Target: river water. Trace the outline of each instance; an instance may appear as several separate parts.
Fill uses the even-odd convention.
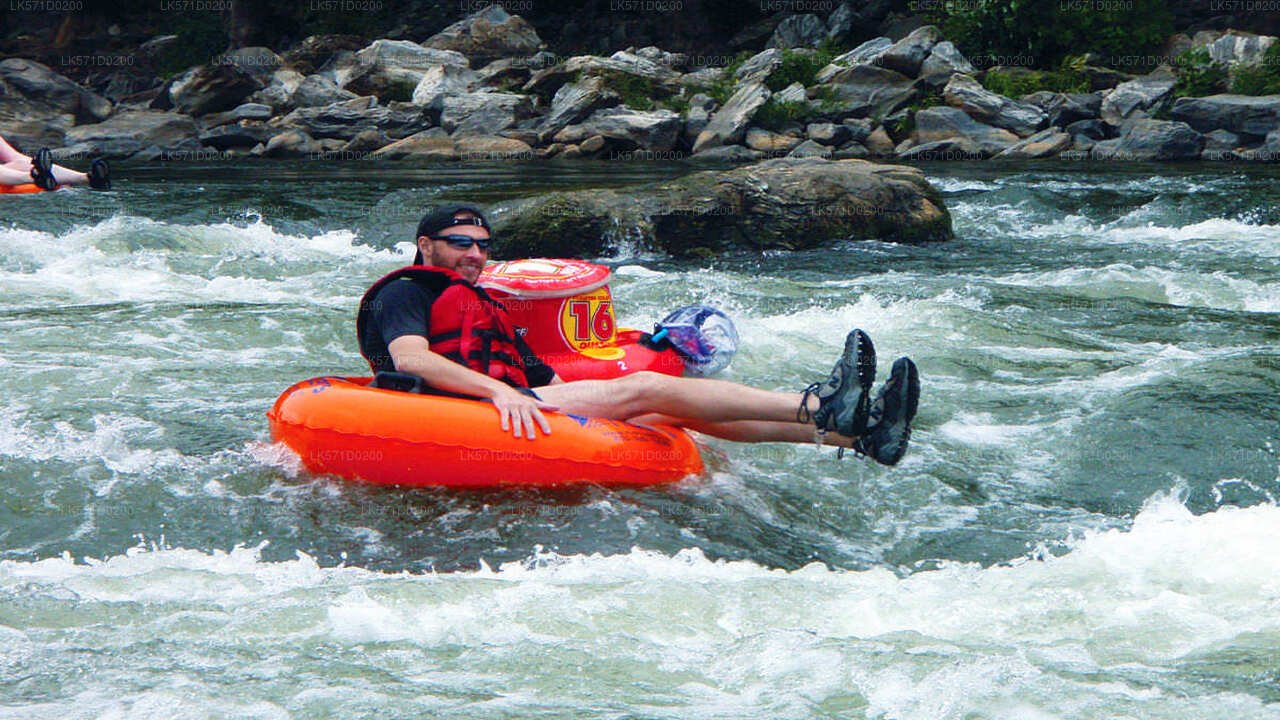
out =
[[[283,388],[308,376],[364,372],[354,341],[354,308],[368,283],[404,262],[420,208],[437,197],[488,201],[560,187],[603,187],[673,176],[685,169],[655,164],[449,167],[441,173],[322,163],[145,167],[122,171],[114,193],[79,191],[7,199],[0,254],[0,718],[895,718],[1280,718],[1280,471],[1275,438],[1280,406],[1280,188],[1275,168],[1219,166],[1102,166],[1069,163],[925,165],[955,217],[956,241],[917,248],[854,239],[816,252],[744,253],[707,261],[673,261],[620,240],[610,263],[620,322],[644,329],[675,306],[708,301],[736,319],[744,346],[724,378],[791,392],[825,376],[852,326],[871,333],[886,371],[893,357],[909,353],[922,371],[922,403],[909,456],[895,469],[805,446],[704,443],[708,474],[660,489],[469,493],[373,488],[300,474],[295,456],[268,442],[265,412]]]

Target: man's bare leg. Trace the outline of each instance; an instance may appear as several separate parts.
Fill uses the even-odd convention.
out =
[[[806,427],[795,422],[803,394],[767,391],[721,380],[674,377],[652,372],[641,372],[610,380],[584,380],[540,387],[535,390],[543,401],[569,413],[623,420],[651,413],[657,413],[708,423],[744,420],[772,421]],[[818,409],[818,398],[809,396],[807,403],[810,414]]]
[[[658,424],[673,425],[731,441],[751,443],[769,442],[814,443],[816,429],[813,425],[790,422],[747,420],[720,422],[706,422],[658,414],[648,414],[628,419],[632,422],[651,425]],[[831,431],[823,435],[822,445],[826,446],[850,448],[854,441]]]

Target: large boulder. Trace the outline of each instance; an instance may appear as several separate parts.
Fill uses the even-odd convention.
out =
[[[705,256],[736,248],[767,249],[802,249],[854,237],[904,242],[924,242],[951,239],[951,219],[937,190],[915,168],[879,165],[859,160],[830,161],[813,158],[780,158],[724,171],[702,171],[673,180],[619,190],[589,190],[553,193],[505,203],[494,211],[495,231],[510,239],[501,249],[506,257],[599,255],[609,251],[609,240],[621,228],[640,237],[647,246],[679,256]]]
[[[776,48],[768,48],[743,62],[735,71],[733,76],[736,83],[763,82],[782,64],[783,59],[781,51]]]
[[[18,58],[0,59],[0,80],[26,98],[50,107],[61,113],[69,113],[80,123],[95,123],[106,119],[112,113],[112,105],[110,101],[83,87],[36,61]]]
[[[1058,93],[1047,91],[1040,91],[1019,97],[1019,101],[1025,104],[1032,105],[1040,109],[1048,116],[1049,125],[1064,126],[1083,120],[1100,118],[1102,93]]]
[[[1176,100],[1171,113],[1173,119],[1185,122],[1197,131],[1205,133],[1218,129],[1228,130],[1234,133],[1262,137],[1280,126],[1280,95],[1254,97],[1226,94],[1220,94],[1203,97],[1184,97]]]
[[[1270,36],[1261,36],[1237,30],[1230,30],[1214,39],[1210,39],[1210,35],[1198,33],[1192,46],[1205,47],[1212,61],[1225,65],[1257,65],[1263,62],[1266,51],[1278,40]]]
[[[420,108],[408,103],[392,103],[386,106],[378,105],[373,97],[363,97],[316,108],[299,108],[285,116],[272,120],[272,125],[279,128],[302,130],[315,139],[333,138],[348,141],[365,130],[377,130],[394,139],[404,138],[429,127],[431,123]]]
[[[494,135],[533,115],[532,105],[528,96],[508,93],[461,93],[461,94],[445,96],[439,124],[448,132],[454,135]]]
[[[193,68],[174,80],[169,87],[169,99],[174,109],[185,114],[196,116],[229,110],[243,103],[254,93],[266,87],[271,76],[240,68],[236,64],[216,58],[211,63]]]
[[[1100,110],[1101,118],[1110,125],[1118,127],[1124,124],[1125,120],[1147,118],[1151,111],[1171,94],[1177,82],[1177,78],[1163,66],[1152,73],[1118,85],[1103,99]]]
[[[933,49],[942,39],[941,31],[931,25],[927,25],[914,30],[877,57],[876,64],[910,77],[915,77],[920,71],[922,65]]]
[[[468,68],[455,65],[441,65],[429,69],[422,77],[412,94],[412,103],[437,112],[443,109],[444,100],[447,96],[471,92],[477,84],[477,73]]]
[[[759,127],[751,127],[746,131],[743,142],[747,148],[775,156],[788,154],[803,142],[800,138],[773,132]]]
[[[919,76],[922,81],[934,88],[945,86],[953,74],[976,75],[978,71],[950,41],[942,41],[935,45],[920,67]]]
[[[829,88],[832,97],[828,102],[834,115],[859,118],[890,115],[908,106],[917,96],[916,84],[908,77],[892,70],[866,64],[860,64],[838,70],[822,87]]]
[[[568,144],[579,144],[591,137],[598,136],[603,138],[611,149],[624,151],[638,149],[656,152],[665,152],[674,148],[680,134],[680,120],[678,115],[668,110],[642,111],[623,106],[617,106],[596,111],[580,125],[569,126],[554,136],[555,141]]]
[[[192,118],[181,113],[144,110],[119,112],[104,122],[74,127],[66,132],[66,153],[117,158],[126,158],[155,147],[162,155],[198,150],[200,146],[198,139],[200,128]]]
[[[458,160],[458,153],[454,140],[440,127],[425,130],[387,145],[372,153],[371,158],[393,160],[410,158],[419,160],[436,161]]]
[[[360,95],[377,95],[380,99],[399,98],[408,99],[427,72],[440,65],[451,65],[470,68],[470,61],[463,55],[455,51],[424,47],[409,41],[379,39],[353,55],[344,57],[324,72],[331,73],[336,84]]]
[[[46,103],[26,97],[12,90],[0,79],[0,136],[16,148],[32,155],[41,147],[60,147],[65,143],[66,132],[75,125],[75,116]]]
[[[324,75],[314,74],[305,78],[296,88],[290,98],[290,102],[293,107],[319,107],[354,99],[358,96],[351,92],[341,88],[329,77]]]
[[[1070,148],[1073,143],[1073,136],[1056,127],[1049,127],[1007,148],[995,156],[999,158],[1014,159],[1034,159],[1054,156]]]
[[[608,90],[603,79],[599,77],[586,77],[582,81],[561,86],[552,99],[550,110],[539,128],[541,137],[549,138],[564,127],[581,121],[597,110],[619,104],[621,98],[615,93]]]
[[[482,9],[455,23],[423,42],[424,47],[460,52],[478,66],[500,58],[526,57],[538,52],[544,44],[533,27],[521,17],[509,14],[501,5],[496,3],[487,5]]]
[[[825,39],[827,32],[827,25],[815,14],[797,14],[784,19],[775,30],[766,47],[784,49],[799,47],[816,47]]]
[[[870,64],[876,64],[879,57],[893,47],[893,41],[886,37],[878,37],[863,43],[851,50],[833,59],[829,64],[819,71],[815,78],[816,83],[826,83],[842,69],[857,65]]]
[[[994,155],[1019,142],[1018,136],[1006,130],[979,123],[964,111],[951,107],[938,106],[922,109],[914,115],[915,127],[913,138],[917,145],[956,138],[965,138],[985,156]]]
[[[365,47],[368,43],[367,39],[352,35],[313,35],[307,37],[295,47],[286,52],[282,57],[286,66],[304,75],[314,74],[326,66],[341,53],[353,53]]]
[[[755,114],[768,100],[771,94],[762,82],[750,82],[742,85],[710,119],[707,125],[698,135],[692,149],[695,154],[710,149],[724,145],[738,143],[742,138],[748,125]]]
[[[266,81],[266,86],[245,98],[250,103],[263,104],[271,107],[276,114],[283,113],[293,109],[293,95],[306,78],[300,72],[284,68],[273,73]]]
[[[199,139],[202,144],[222,150],[240,147],[247,148],[252,148],[262,143],[267,143],[277,135],[285,131],[270,126],[259,120],[243,120],[228,124],[223,124],[204,131],[199,135]]]
[[[980,122],[1009,130],[1022,137],[1030,136],[1047,123],[1046,114],[1036,106],[1021,103],[988,90],[969,75],[953,75],[943,91],[943,96],[948,105],[964,111]]]
[[[607,82],[613,79],[646,86],[650,96],[659,99],[679,93],[683,88],[681,74],[648,59],[629,53],[619,52],[608,58],[593,56],[576,56],[555,65],[535,72],[524,86],[522,91],[550,98],[565,84],[584,77],[603,77]]]
[[[1131,161],[1172,160],[1198,160],[1204,148],[1205,138],[1184,122],[1139,119],[1126,124],[1120,138],[1099,142],[1092,147],[1091,156],[1095,159]]]

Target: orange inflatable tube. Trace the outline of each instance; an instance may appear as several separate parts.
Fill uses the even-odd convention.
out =
[[[47,192],[33,183],[28,183],[19,185],[6,185],[0,184],[0,194],[26,194],[30,193]],[[60,189],[64,186],[59,185],[56,189]]]
[[[272,439],[295,450],[307,471],[386,485],[480,488],[511,486],[550,487],[587,483],[614,486],[643,486],[672,482],[704,470],[696,444],[683,429],[665,426],[645,426],[619,421],[547,412],[553,433],[531,441],[502,431],[492,405],[481,401],[401,392],[367,387],[370,378],[319,377],[297,383],[280,396],[268,414]]]

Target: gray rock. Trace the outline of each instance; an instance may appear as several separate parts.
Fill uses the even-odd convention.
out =
[[[259,120],[244,120],[229,124],[224,124],[207,130],[199,135],[200,142],[207,146],[213,147],[219,150],[225,150],[233,148],[251,148],[261,143],[267,143],[276,135],[284,131],[270,126]]]
[[[782,52],[775,48],[770,48],[759,53],[745,61],[734,73],[734,78],[739,84],[765,81],[782,63]]]
[[[550,97],[563,85],[581,77],[601,76],[605,78],[607,83],[611,75],[621,74],[650,85],[654,94],[660,98],[680,92],[683,87],[681,83],[682,75],[647,59],[624,53],[616,53],[611,58],[604,58],[593,56],[576,56],[554,66],[535,72],[523,88],[524,92]]]
[[[773,155],[787,154],[802,143],[802,139],[774,132],[758,127],[751,127],[746,131],[743,142],[750,149]]]
[[[800,82],[795,82],[773,95],[773,98],[778,102],[805,102],[807,99],[805,87]]]
[[[1103,100],[1101,106],[1101,118],[1110,125],[1118,127],[1130,119],[1139,119],[1148,117],[1150,111],[1170,95],[1176,83],[1176,77],[1165,68],[1116,86]]]
[[[962,110],[980,122],[1009,130],[1022,137],[1029,136],[1047,124],[1047,118],[1044,112],[1033,105],[1020,103],[985,89],[972,77],[965,75],[953,75],[943,91],[943,97],[950,106]]]
[[[892,155],[894,151],[894,143],[883,126],[876,127],[869,135],[864,142],[864,144],[873,157],[887,157]]]
[[[672,53],[655,46],[647,46],[630,53],[663,66],[679,71],[687,69],[689,58],[685,53]]]
[[[517,122],[533,115],[532,105],[528,96],[506,93],[464,93],[444,97],[440,125],[452,135],[496,135],[499,131],[515,126]]]
[[[1193,42],[1193,46],[1202,46],[1207,50],[1212,61],[1226,65],[1257,65],[1261,63],[1267,50],[1278,39],[1270,36],[1261,36],[1237,30],[1230,30],[1210,42]],[[1196,40],[1205,40],[1206,38],[1198,34]]]
[[[251,103],[266,105],[272,108],[274,114],[285,113],[293,109],[292,98],[294,93],[305,77],[298,72],[288,69],[281,69],[272,74],[268,80],[266,86],[248,96],[247,101]]]
[[[952,161],[959,160],[972,160],[981,159],[987,155],[971,139],[961,137],[947,139],[906,147],[896,152],[897,158],[905,160]]]
[[[313,157],[323,154],[324,148],[306,133],[300,130],[289,130],[273,136],[265,145],[264,155],[276,158],[299,157]]]
[[[1017,143],[1020,138],[1009,131],[980,123],[961,110],[951,107],[930,107],[916,113],[914,138],[918,144],[922,144],[957,138],[967,139],[985,156],[994,155]]]
[[[597,255],[605,253],[618,228],[624,228],[644,246],[680,257],[709,255],[738,248],[761,249],[818,247],[837,240],[868,238],[905,242],[926,242],[952,238],[951,219],[937,190],[914,168],[880,165],[858,160],[830,161],[814,158],[778,158],[727,171],[705,171],[623,190],[599,189],[554,193],[502,203],[493,212],[495,231],[512,242],[503,246],[504,257],[554,257],[569,254]]]
[[[668,110],[642,111],[623,106],[597,110],[580,125],[567,127],[554,136],[555,141],[567,144],[578,144],[586,150],[585,140],[598,135],[608,141],[610,147],[617,150],[631,150],[638,149],[657,152],[665,152],[674,148],[680,133],[680,120],[678,115]]]
[[[371,153],[393,142],[390,138],[380,131],[371,129],[362,131],[345,144],[341,149],[341,153],[363,155]]]
[[[241,72],[259,78],[264,84],[270,80],[274,73],[283,68],[283,59],[268,47],[241,47],[226,52],[214,59],[210,64],[229,64]]]
[[[1243,145],[1240,136],[1227,130],[1218,129],[1205,134],[1205,143],[1201,155],[1201,159],[1215,161],[1235,159],[1234,152]]]
[[[534,151],[529,145],[516,139],[498,136],[474,135],[468,135],[453,138],[459,159],[463,161],[480,161],[534,159]]]
[[[710,109],[702,105],[694,105],[691,100],[691,105],[685,113],[683,127],[681,131],[681,145],[691,148],[696,141],[697,137],[708,124],[711,112],[714,108],[713,101]],[[706,97],[699,94],[697,97]]]
[[[743,136],[747,126],[756,113],[769,99],[770,93],[762,82],[750,82],[739,86],[738,90],[728,99],[723,107],[713,115],[707,125],[698,136],[692,150],[695,154],[721,145],[737,143]]]
[[[908,106],[916,97],[915,84],[911,79],[894,71],[870,65],[861,64],[842,69],[831,78],[825,87],[830,87],[834,99],[830,101],[834,113],[842,117],[856,117],[887,116]]]
[[[425,47],[459,52],[477,63],[486,63],[501,58],[529,56],[539,51],[544,45],[533,26],[519,16],[508,14],[500,4],[492,4],[449,26],[423,43]]]
[[[453,139],[442,128],[430,128],[387,145],[372,153],[371,158],[395,160],[408,158],[431,161],[448,161],[457,160],[460,155]]]
[[[800,158],[816,157],[827,159],[832,158],[834,151],[832,147],[810,140],[805,140],[792,150],[787,157]]]
[[[825,38],[827,34],[827,25],[815,14],[799,14],[790,16],[782,21],[775,30],[766,47],[784,49],[799,47],[817,47]]]
[[[1199,158],[1205,143],[1204,137],[1185,123],[1147,119],[1136,119],[1127,124],[1122,135],[1118,139],[1099,142],[1092,147],[1091,156],[1095,159],[1103,159],[1129,161],[1173,160],[1191,160]]]
[[[540,137],[549,137],[568,125],[581,121],[597,110],[619,104],[621,98],[615,93],[608,90],[603,79],[599,77],[588,77],[579,82],[562,85],[552,99],[550,111],[539,129]]]
[[[282,118],[273,119],[272,124],[285,129],[297,129],[316,139],[331,138],[348,141],[364,130],[378,130],[395,139],[405,138],[427,128],[431,123],[421,109],[408,103],[394,103],[388,106],[378,106],[374,98],[363,97],[318,108],[298,108]]]
[[[849,2],[842,2],[831,14],[827,20],[827,31],[825,38],[832,41],[840,41],[851,32],[858,17],[857,13]]]
[[[1280,126],[1280,95],[1254,97],[1228,94],[1220,94],[1198,98],[1188,97],[1180,98],[1174,103],[1171,115],[1176,120],[1185,122],[1197,131],[1206,132],[1217,129],[1223,129],[1240,134],[1261,137]]]
[[[193,118],[179,113],[143,110],[121,112],[100,123],[76,126],[66,132],[67,143],[88,154],[116,158],[127,158],[153,145],[164,151],[199,148],[199,128]]]
[[[850,140],[864,145],[868,137],[875,128],[875,124],[874,120],[867,118],[846,118],[841,123],[850,131]]]
[[[896,43],[876,59],[876,64],[910,77],[915,77],[920,71],[922,65],[936,44],[942,40],[941,32],[931,24],[918,28]]]
[[[173,81],[169,88],[169,97],[174,109],[185,114],[196,116],[229,110],[241,104],[254,93],[266,87],[267,82],[262,75],[241,69],[234,64],[215,59],[215,62],[191,69]]]
[[[1102,97],[1101,93],[1069,94],[1042,91],[1019,97],[1020,102],[1038,107],[1048,116],[1049,124],[1062,127],[1078,121],[1095,119],[1100,116]]]
[[[739,163],[759,160],[766,156],[764,152],[757,151],[738,145],[728,145],[705,150],[694,157],[695,160],[713,162],[728,162]]]
[[[501,89],[518,88],[528,81],[533,71],[529,58],[500,58],[489,63],[475,72],[475,87],[497,87]]]
[[[207,129],[244,120],[257,120],[262,121],[269,120],[273,115],[272,108],[267,105],[255,103],[246,103],[226,112],[207,115],[200,119],[203,127]]]
[[[309,75],[299,84],[290,98],[291,104],[295,107],[318,107],[353,99],[359,96],[351,92],[338,87],[330,77],[322,75]]]
[[[25,97],[0,81],[0,135],[14,147],[31,155],[42,147],[58,148],[66,143],[66,132],[75,125],[75,117],[72,113],[64,112],[49,104]]]
[[[1065,127],[1065,131],[1074,136],[1084,136],[1096,140],[1102,140],[1107,138],[1109,134],[1109,127],[1100,120],[1081,120],[1070,124]]]
[[[1030,159],[1049,157],[1056,155],[1070,148],[1073,143],[1073,136],[1055,127],[1051,127],[1029,137],[997,154],[997,158]]]
[[[414,42],[379,39],[353,55],[345,56],[325,71],[332,74],[335,83],[360,95],[375,95],[383,99],[403,94],[409,96],[429,70],[440,65],[451,65],[469,69],[471,63],[465,56],[455,51],[424,47]]]
[[[72,114],[78,122],[87,123],[98,122],[107,118],[112,113],[112,105],[109,100],[79,85],[42,64],[32,60],[17,58],[0,59],[0,80],[27,98],[50,106],[60,112]]]
[[[839,147],[833,154],[832,159],[838,160],[853,159],[861,159],[870,157],[870,152],[865,146],[855,141],[851,141]]]
[[[823,145],[832,146],[839,146],[852,139],[852,132],[850,128],[842,124],[824,123],[812,123],[806,126],[806,134],[808,138]]]
[[[681,85],[687,88],[706,88],[714,85],[724,79],[727,73],[724,68],[714,67],[707,67],[696,71],[687,73],[681,76],[680,81]]]
[[[920,67],[919,76],[925,83],[935,88],[945,86],[952,75],[957,73],[969,75],[976,75],[978,71],[959,51],[950,41],[941,41],[934,46]]]
[[[470,69],[456,65],[438,65],[426,71],[412,93],[412,102],[418,106],[436,111],[442,110],[446,96],[471,92],[477,84],[477,74]]]
[[[879,37],[874,39],[866,41],[855,48],[835,58],[816,75],[815,81],[820,84],[829,82],[831,78],[843,69],[857,65],[870,65],[875,64],[878,58],[893,46],[893,41],[886,37]]]

